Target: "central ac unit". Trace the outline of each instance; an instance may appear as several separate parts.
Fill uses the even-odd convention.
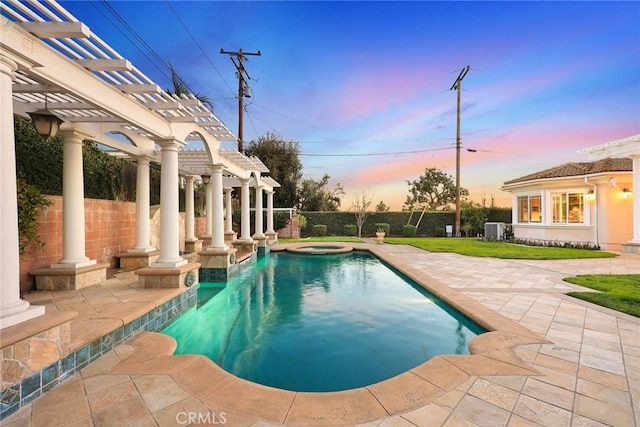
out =
[[[505,229],[505,223],[501,222],[486,222],[485,225],[485,240],[489,240],[500,241],[504,239]]]

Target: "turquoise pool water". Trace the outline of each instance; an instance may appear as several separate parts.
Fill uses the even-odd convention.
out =
[[[198,304],[160,331],[175,338],[178,343],[176,354],[204,354],[231,374],[254,382],[287,390],[320,392],[344,390],[372,384],[392,377],[410,369],[439,354],[468,354],[468,341],[484,330],[369,253],[360,251],[343,254],[315,255],[274,252],[226,283],[201,283],[198,292]]]

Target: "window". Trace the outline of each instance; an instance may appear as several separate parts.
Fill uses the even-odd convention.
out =
[[[585,210],[584,197],[584,193],[552,193],[553,217],[553,223],[584,223]]]
[[[538,222],[542,222],[541,205],[541,195],[533,195],[531,196],[526,196],[518,197],[518,201],[517,205],[518,209],[518,223]]]

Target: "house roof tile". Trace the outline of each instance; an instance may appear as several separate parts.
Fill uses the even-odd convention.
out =
[[[580,176],[611,172],[633,172],[632,158],[607,158],[591,162],[571,162],[558,166],[511,180],[504,182],[505,185],[543,179],[567,177]]]

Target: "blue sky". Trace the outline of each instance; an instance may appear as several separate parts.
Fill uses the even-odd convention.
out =
[[[500,206],[510,206],[510,196],[499,189],[504,181],[570,161],[587,161],[577,150],[640,133],[640,2],[441,2],[423,1],[401,2],[319,2],[119,1],[101,2],[65,2],[60,3],[112,47],[163,88],[170,88],[168,73],[138,39],[142,39],[163,61],[170,61],[190,88],[214,101],[216,115],[237,134],[237,83],[233,63],[220,50],[253,52],[260,50],[263,56],[250,58],[246,65],[252,79],[253,98],[246,100],[244,136],[245,142],[272,131],[301,144],[304,177],[319,178],[326,172],[346,189],[341,209],[347,209],[360,191],[368,191],[376,204],[381,200],[398,211],[408,195],[407,180],[415,180],[430,166],[455,175],[456,93],[449,90],[462,67],[472,66],[462,85],[461,145],[477,152],[462,151],[462,186],[468,189],[473,200],[492,199]],[[135,32],[135,36],[113,15],[113,9]]]

